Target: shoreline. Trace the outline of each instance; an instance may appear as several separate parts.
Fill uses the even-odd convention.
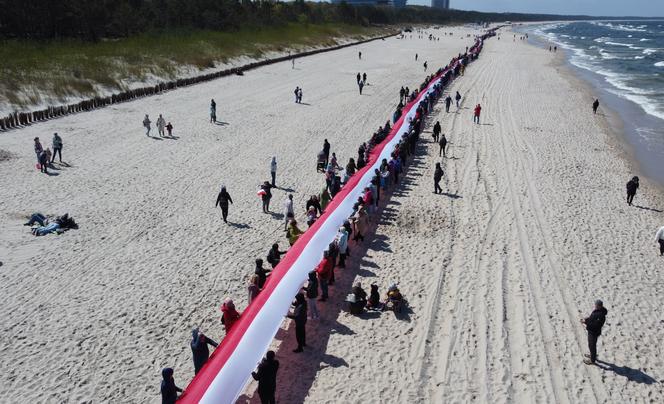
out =
[[[621,113],[616,108],[619,104],[628,105],[634,109],[641,109],[639,105],[629,100],[624,99],[601,86],[590,74],[572,64],[570,60],[570,50],[537,34],[529,32],[529,38],[526,44],[546,52],[545,46],[552,45],[558,46],[559,51],[551,65],[563,76],[572,83],[591,100],[595,98],[600,98],[599,122],[607,136],[608,143],[612,148],[617,156],[624,161],[641,180],[642,185],[644,180],[655,189],[657,194],[664,197],[664,177],[658,178],[651,173],[652,167],[648,170],[648,165],[653,163],[639,159],[640,152],[634,142],[634,137],[639,136],[633,128],[635,124],[626,119],[627,112]],[[509,32],[521,34],[513,29]],[[592,102],[588,101],[588,109]],[[647,115],[653,119],[658,118]],[[644,111],[639,112],[648,115]]]

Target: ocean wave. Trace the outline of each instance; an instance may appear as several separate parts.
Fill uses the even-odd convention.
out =
[[[645,28],[648,26],[642,25],[637,27],[632,25],[620,24],[605,23],[594,21],[590,24],[603,27],[618,31],[635,32],[649,32]]]
[[[640,50],[645,48],[638,47],[631,44],[616,42],[609,41],[605,41],[604,44],[608,45],[626,47],[635,50]]]
[[[641,42],[651,41],[653,39],[645,38],[641,38],[640,41]]]
[[[635,61],[636,60],[640,60],[645,58],[645,56],[634,56]]]
[[[645,55],[651,55],[657,52],[657,49],[646,48],[641,52]]]
[[[664,119],[664,111],[659,107],[661,103],[646,96],[627,93],[621,91],[609,90],[610,92],[635,103],[641,107],[646,113],[657,118]]]
[[[605,41],[609,41],[613,38],[609,37],[601,37],[593,39],[594,42],[603,43],[607,42]]]
[[[659,67],[664,67],[664,61],[659,61],[661,62],[656,62],[654,65],[654,66]]]

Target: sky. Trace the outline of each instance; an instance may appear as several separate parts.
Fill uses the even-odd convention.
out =
[[[664,0],[450,0],[450,7],[455,9],[494,12],[507,12],[536,13],[570,15],[617,16],[664,17]],[[430,0],[408,0],[408,4],[415,5],[430,5]]]

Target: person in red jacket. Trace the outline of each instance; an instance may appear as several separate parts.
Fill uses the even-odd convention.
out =
[[[328,283],[330,279],[332,268],[333,263],[330,259],[329,255],[329,251],[325,250],[323,257],[316,270],[318,277],[321,289],[322,294],[321,295],[320,301],[326,301],[328,297]]]
[[[473,122],[476,122],[478,125],[480,122],[481,105],[477,104],[474,110]]]
[[[236,310],[233,302],[230,298],[226,298],[220,309],[222,313],[222,318],[221,320],[224,325],[226,333],[227,334],[229,333],[232,327],[237,321],[240,317],[240,314]]]

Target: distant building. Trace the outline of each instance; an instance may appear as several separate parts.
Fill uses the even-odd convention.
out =
[[[406,6],[407,0],[345,0],[347,4],[356,6],[359,5],[377,5],[392,6],[398,8]],[[338,4],[342,2],[343,0],[331,0],[331,3]]]
[[[432,8],[445,9],[449,9],[450,7],[450,0],[431,0],[431,6]]]

